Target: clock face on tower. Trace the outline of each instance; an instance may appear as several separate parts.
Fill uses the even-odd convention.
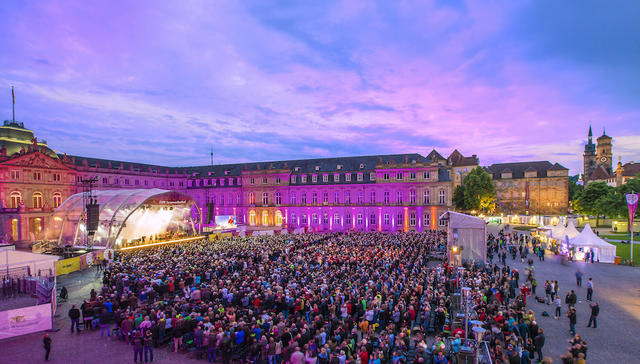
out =
[[[607,161],[607,157],[604,157],[604,156],[600,158],[600,162],[602,163],[605,163]]]

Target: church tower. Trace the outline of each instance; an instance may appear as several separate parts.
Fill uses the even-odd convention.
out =
[[[596,149],[596,145],[592,142],[593,136],[591,127],[590,125],[588,135],[588,143],[585,145],[583,157],[583,175],[586,182],[591,174],[592,174],[596,167],[597,160]]]
[[[612,165],[612,138],[606,135],[604,128],[603,131],[603,135],[597,138],[597,166],[603,166],[610,176],[613,172]]]

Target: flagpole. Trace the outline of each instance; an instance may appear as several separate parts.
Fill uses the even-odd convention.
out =
[[[634,239],[633,228],[633,224],[634,216],[630,216],[629,223],[630,221],[630,227],[629,225],[630,231],[630,254],[631,266],[633,266],[633,247]],[[633,190],[632,189],[632,194],[636,193]]]
[[[12,121],[15,122],[15,101],[14,88],[12,85]]]

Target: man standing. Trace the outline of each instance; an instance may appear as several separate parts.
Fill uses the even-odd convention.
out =
[[[542,349],[545,343],[545,337],[543,333],[543,329],[539,327],[538,332],[534,340],[536,351],[538,355],[538,361],[542,361],[543,357],[542,353]]]
[[[591,277],[590,277],[587,283],[587,298],[585,298],[589,301],[592,301],[593,287],[593,282]]]
[[[591,314],[587,327],[591,327],[592,322],[593,323],[593,327],[596,328],[597,328],[597,317],[599,313],[599,305],[597,301],[594,305],[590,305],[591,310]]]
[[[570,327],[570,331],[572,335],[575,335],[575,325],[577,321],[577,316],[576,311],[574,307],[571,307],[568,312],[567,315],[569,319]]]
[[[583,274],[580,269],[578,269],[575,274],[576,278],[576,282],[578,287],[582,287],[582,278]]]
[[[43,343],[45,351],[45,361],[48,361],[51,348],[51,341],[52,341],[50,337],[47,333],[44,334]]]
[[[73,304],[70,310],[69,309],[68,315],[71,321],[71,333],[75,332],[74,331],[74,326],[76,331],[79,335],[79,327],[78,327],[80,315],[80,310],[74,305]]]

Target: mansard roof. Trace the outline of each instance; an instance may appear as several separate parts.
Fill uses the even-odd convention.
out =
[[[567,169],[556,163],[556,165],[552,164],[548,161],[532,161],[530,162],[502,163],[493,164],[485,168],[488,173],[492,175],[493,179],[501,179],[501,175],[506,169],[512,173],[512,178],[524,178],[525,171],[534,170],[538,172],[538,177],[547,177],[547,170],[563,169]]]
[[[636,163],[632,161],[632,162],[625,163],[622,167],[623,167],[623,171],[622,175],[626,177],[633,177],[640,173],[640,163]]]

